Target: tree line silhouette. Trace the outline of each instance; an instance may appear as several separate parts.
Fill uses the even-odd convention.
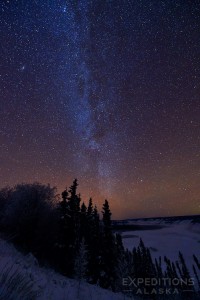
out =
[[[97,284],[103,288],[110,289],[116,292],[120,291],[132,295],[137,295],[141,298],[148,299],[200,299],[200,261],[194,256],[193,272],[196,278],[196,286],[192,285],[189,290],[187,284],[181,284],[192,279],[183,256],[180,252],[179,259],[174,263],[166,257],[153,260],[149,249],[141,239],[138,247],[134,247],[132,251],[124,248],[121,235],[113,231],[111,218],[112,214],[107,200],[103,203],[101,219],[98,210],[90,197],[87,205],[81,201],[81,196],[77,192],[78,183],[76,178],[69,189],[65,189],[59,197],[55,188],[37,183],[29,184],[19,184],[12,188],[6,187],[0,190],[0,229],[2,237],[12,242],[22,251],[26,253],[31,252],[38,260],[41,265],[51,267],[62,274],[68,277],[86,281],[92,284]],[[162,279],[178,279],[176,286],[177,293],[169,295],[161,292],[165,288],[171,289],[171,285],[163,283]],[[151,285],[146,286],[145,279],[160,279],[161,282],[152,287]],[[140,282],[135,285],[126,282],[132,278],[140,278]]]

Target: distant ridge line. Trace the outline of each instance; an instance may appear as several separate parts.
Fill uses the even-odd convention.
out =
[[[118,220],[113,220],[112,222],[116,223],[117,222],[134,221],[146,221],[150,220],[148,221],[157,220],[169,220],[174,221],[189,220],[196,221],[196,220],[200,222],[200,216],[199,214],[197,215],[192,215],[178,216],[174,216],[158,217],[152,217],[136,218],[130,218]]]

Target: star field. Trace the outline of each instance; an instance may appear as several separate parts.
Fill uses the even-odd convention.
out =
[[[58,186],[59,192],[72,182],[73,178],[78,177],[82,197],[87,200],[91,195],[99,207],[105,198],[109,199],[114,218],[198,214],[200,213],[200,58],[200,1],[179,0],[153,1],[108,0],[94,1],[79,0],[33,1],[1,1],[0,8],[0,181],[0,186],[37,181]]]

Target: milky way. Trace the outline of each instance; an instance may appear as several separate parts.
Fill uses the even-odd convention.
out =
[[[200,1],[147,1],[113,0],[85,1],[81,0],[53,1],[13,1],[1,1],[0,31],[0,186],[13,185],[17,183],[38,181],[57,185],[59,192],[71,183],[74,177],[78,177],[82,197],[86,203],[91,195],[99,207],[106,197],[109,201],[115,218],[127,217],[196,214],[200,213],[200,58]]]

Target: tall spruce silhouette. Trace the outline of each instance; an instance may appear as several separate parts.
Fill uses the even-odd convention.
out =
[[[87,234],[87,218],[86,211],[87,213],[87,208],[84,202],[83,202],[81,206],[80,213],[80,235],[82,240],[83,236],[85,238]]]
[[[98,211],[96,205],[92,211],[91,210],[91,215],[88,216],[88,222],[89,228],[88,232],[90,236],[89,235],[88,244],[88,277],[90,282],[93,283],[97,283],[100,276],[100,259],[99,261],[100,251],[101,238],[100,227],[100,223]],[[89,202],[89,206],[91,206],[92,202]]]
[[[76,251],[78,254],[81,239],[80,234],[80,195],[77,195],[77,190],[78,184],[76,178],[73,183],[69,189],[69,191],[65,190],[62,194],[62,200],[60,203],[59,212],[60,210],[60,236],[61,238],[59,242],[61,266],[60,267],[63,273],[69,276],[73,276],[74,270],[74,266],[76,255]]]
[[[103,230],[102,243],[101,264],[101,268],[102,270],[100,279],[100,283],[102,287],[107,288],[111,288],[114,292],[116,289],[116,282],[117,278],[116,274],[117,266],[117,261],[115,249],[115,237],[112,232],[111,223],[111,216],[112,214],[110,210],[109,204],[107,200],[105,200],[102,210],[103,218]]]

